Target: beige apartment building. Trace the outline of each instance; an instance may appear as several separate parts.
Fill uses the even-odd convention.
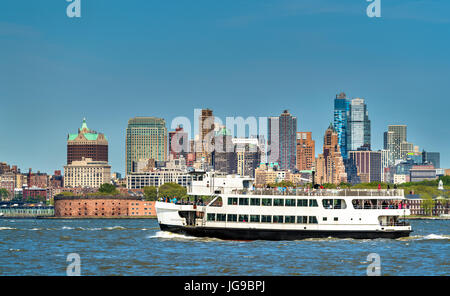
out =
[[[111,179],[111,166],[109,166],[107,162],[103,161],[94,161],[89,158],[84,158],[80,161],[73,161],[72,164],[64,166],[64,187],[74,188],[76,187],[87,188],[85,187],[94,188],[99,188],[102,184],[106,183],[110,183]]]

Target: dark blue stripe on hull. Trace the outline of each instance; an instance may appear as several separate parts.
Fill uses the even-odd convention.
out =
[[[329,238],[327,237],[340,238],[366,239],[389,238],[393,239],[403,237],[408,237],[411,231],[394,231],[390,232],[372,231],[327,231],[305,230],[281,230],[259,229],[247,229],[225,228],[190,227],[188,227],[160,224],[160,230],[192,236],[217,238],[227,240],[297,240],[311,238]]]

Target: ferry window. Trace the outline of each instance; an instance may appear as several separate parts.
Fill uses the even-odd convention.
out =
[[[228,214],[227,217],[227,221],[230,222],[236,222],[237,220],[237,215],[235,214]]]
[[[273,216],[273,223],[283,223],[283,216]]]
[[[226,214],[217,214],[217,221],[226,221]]]
[[[272,199],[268,198],[263,198],[262,201],[262,205],[265,206],[272,206]]]
[[[239,215],[239,222],[248,222],[248,215]]]
[[[285,202],[285,206],[293,206],[297,205],[295,203],[295,199],[286,199]]]
[[[217,207],[221,207],[222,205],[222,198],[219,196],[213,203],[212,202],[210,206]]]
[[[344,200],[340,199],[335,199],[334,202],[334,208],[337,209],[344,209],[346,208],[346,204]]]
[[[228,205],[237,205],[238,199],[239,198],[228,198]]]
[[[266,223],[271,223],[272,219],[273,218],[269,215],[262,215],[261,218],[261,222]]]
[[[324,208],[327,209],[331,209],[333,208],[332,203],[333,205],[333,200],[331,199],[323,199],[322,202]]]
[[[323,217],[323,221],[327,221],[327,217]]]
[[[316,217],[314,216],[309,216],[309,223],[312,224],[317,224],[318,222]]]
[[[250,215],[250,222],[255,222],[259,223],[260,221],[260,216],[258,215]]]
[[[338,217],[334,217],[334,221],[338,221]]]
[[[239,205],[248,205],[249,203],[249,199],[247,198],[239,198]]]
[[[285,223],[295,223],[295,216],[285,216]]]
[[[258,198],[251,198],[250,201],[250,205],[255,206],[260,206],[261,204],[261,200]]]
[[[284,206],[284,199],[279,199],[275,198],[274,201],[274,206]]]
[[[307,207],[308,205],[308,200],[306,199],[298,199],[297,202],[297,206],[302,207]]]
[[[297,223],[306,224],[307,222],[307,216],[297,216]]]
[[[346,208],[346,204],[344,200],[342,199],[323,199],[322,202],[324,208],[327,209],[344,209]]]
[[[309,202],[309,207],[318,207],[318,205],[317,200],[313,199],[310,199]]]
[[[213,213],[208,213],[207,216],[207,221],[215,221],[215,214]]]

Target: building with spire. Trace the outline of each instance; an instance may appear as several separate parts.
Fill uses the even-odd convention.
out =
[[[67,141],[67,164],[70,165],[74,161],[80,161],[86,158],[92,159],[94,161],[103,161],[108,162],[108,141],[105,135],[97,132],[88,128],[85,117],[81,127],[76,134],[69,134]]]
[[[324,135],[323,153],[319,155],[316,161],[316,175],[315,179],[316,183],[323,184],[327,183],[338,184],[342,182],[347,182],[347,176],[343,160],[338,142],[338,134],[334,127],[331,122]]]

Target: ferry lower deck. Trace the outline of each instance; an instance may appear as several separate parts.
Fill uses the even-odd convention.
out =
[[[297,240],[315,238],[330,238],[328,237],[344,239],[346,238],[359,239],[374,239],[381,238],[394,239],[409,236],[411,230],[401,230],[372,231],[362,230],[358,231],[352,230],[293,230],[271,229],[239,228],[230,228],[191,226],[181,226],[161,224],[160,225],[161,230],[190,236],[201,237],[208,237],[229,240]]]

